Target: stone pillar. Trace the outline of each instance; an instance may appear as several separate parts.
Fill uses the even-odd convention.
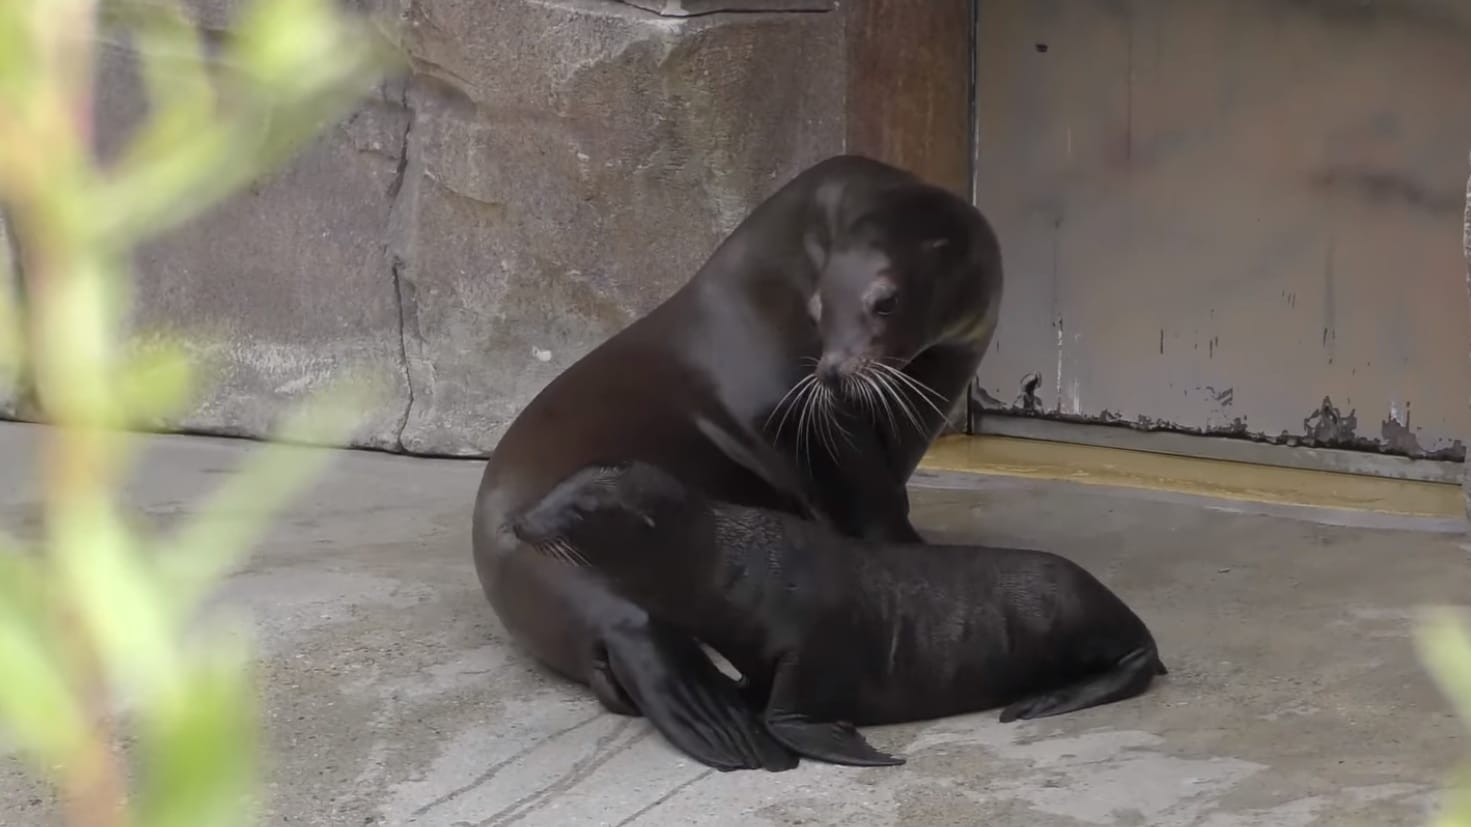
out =
[[[139,251],[132,323],[139,344],[160,333],[184,337],[197,357],[218,369],[216,382],[182,418],[158,426],[221,434],[264,435],[288,407],[349,367],[367,367],[394,388],[352,441],[355,445],[430,454],[484,455],[516,413],[559,371],[680,286],[751,207],[802,168],[845,147],[844,17],[829,0],[353,0],[397,27],[411,65],[285,167],[242,194]],[[97,116],[100,154],[114,154],[143,110],[134,45],[110,34],[100,56]],[[217,35],[230,27],[240,0],[188,0],[197,22]]]

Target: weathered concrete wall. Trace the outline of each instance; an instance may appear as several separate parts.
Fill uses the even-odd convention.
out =
[[[682,284],[750,207],[803,167],[844,148],[844,18],[825,2],[771,0],[758,6],[819,9],[819,13],[707,13],[752,3],[653,3],[672,17],[613,0],[352,0],[395,30],[413,65],[274,175],[187,226],[140,250],[132,321],[141,344],[160,333],[182,336],[219,379],[185,416],[165,426],[239,435],[263,435],[288,406],[353,366],[387,379],[392,395],[371,412],[354,445],[436,454],[475,455],[487,452],[514,415],[553,375]],[[113,37],[102,48],[97,118],[101,154],[113,154],[144,110],[131,44]],[[229,27],[240,0],[191,0],[197,22],[216,33]]]
[[[1471,429],[1471,373],[1465,369],[1471,338],[1462,291],[1463,264],[1454,245],[1462,224],[1462,172],[1471,119],[1466,82],[1471,75],[1471,4],[1460,0],[1375,0],[1371,2],[1279,2],[1275,0],[1136,0],[1126,3],[1034,3],[1027,0],[986,0],[979,10],[977,199],[1006,241],[1007,308],[980,377],[986,392],[1007,406],[1015,400],[1054,416],[1460,461]]]

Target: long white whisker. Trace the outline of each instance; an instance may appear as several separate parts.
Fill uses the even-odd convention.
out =
[[[802,393],[794,403],[794,406],[801,405],[796,427],[797,431],[796,444],[799,455],[803,456],[807,465],[811,467],[811,456],[810,452],[813,397],[817,391],[819,384],[813,375],[813,381],[807,382]]]
[[[855,447],[852,438],[852,432],[843,425],[843,417],[851,411],[844,401],[848,398],[846,394],[842,396],[835,396],[832,401],[832,420],[837,430],[844,440],[851,447]]]
[[[867,412],[870,417],[876,417],[877,413],[868,387],[862,380],[862,369],[844,381],[848,395],[857,398],[862,404],[863,410]]]
[[[845,398],[830,393],[829,400],[829,419],[838,432],[850,447],[855,447],[852,438],[852,434],[842,423],[842,415],[848,410],[843,403]],[[835,460],[837,458],[836,453],[833,454]]]
[[[901,369],[880,360],[876,362],[878,366],[890,373],[897,375],[911,387],[938,402],[947,402],[946,397],[924,382]]]
[[[883,371],[873,375],[887,391],[889,396],[919,434],[924,432],[922,420],[914,409],[913,405],[908,396],[892,377]]]
[[[590,564],[584,555],[576,547],[564,540],[562,540],[563,549],[568,556],[569,560],[575,564],[585,567],[590,567]]]
[[[822,447],[827,450],[829,456],[837,456],[837,450],[831,439],[831,433],[830,416],[828,416],[828,404],[833,395],[824,384],[819,383],[816,392],[816,403],[812,407],[813,428],[818,434],[818,439],[822,441]]]
[[[815,374],[807,374],[790,388],[773,409],[767,419],[766,426],[770,426],[770,420],[788,399],[795,393],[800,397],[802,388],[816,381]],[[786,409],[781,419],[778,423],[776,432],[773,436],[773,443],[778,439],[792,410],[796,405],[798,399],[792,399],[791,403],[787,405]]]
[[[863,380],[862,369],[849,378],[846,382],[850,389],[849,396],[856,396],[862,404],[863,410],[867,412],[870,417],[876,418],[878,413],[875,407],[875,403],[871,395],[871,390]]]
[[[546,556],[558,561],[565,562],[556,541],[547,541],[537,547],[540,552]]]
[[[895,368],[887,368],[890,373],[898,377],[924,397],[925,401],[935,405],[942,402],[947,402],[943,395],[932,387],[928,386],[905,372]]]
[[[932,389],[900,370],[877,362],[888,375],[897,379],[915,391],[919,399],[929,406],[939,416],[942,421],[946,419],[946,414],[930,396],[932,395],[943,402],[944,398]]]
[[[875,379],[866,371],[859,374],[867,389],[867,393],[872,394],[878,403],[882,405],[884,415],[887,417],[891,431],[898,433],[899,427],[893,411],[891,403]]]

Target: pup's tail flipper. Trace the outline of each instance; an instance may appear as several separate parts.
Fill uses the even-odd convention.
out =
[[[1057,715],[1124,700],[1142,694],[1150,685],[1156,676],[1168,674],[1155,647],[1151,645],[1134,649],[1107,670],[1092,675],[1072,684],[1025,698],[1006,707],[1000,714],[1000,722],[1033,719]]]

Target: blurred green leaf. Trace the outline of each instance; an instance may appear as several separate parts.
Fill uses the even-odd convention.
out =
[[[211,119],[198,104],[202,92],[185,98],[190,104],[164,113],[156,132],[144,132],[115,165],[111,179],[98,194],[97,233],[104,243],[119,244],[169,229],[221,201],[291,155],[326,124],[346,113],[381,77],[395,53],[386,41],[359,19],[338,13],[333,4],[312,0],[262,0],[243,10],[215,63],[220,105]]]
[[[240,16],[229,53],[263,85],[284,97],[300,99],[316,95],[322,90],[340,84],[355,71],[364,51],[358,40],[362,33],[353,25],[340,21],[330,0],[259,0]]]
[[[0,662],[4,667],[4,679],[0,681],[0,718],[10,726],[19,745],[40,762],[59,763],[67,759],[85,738],[86,726],[62,667],[56,658],[57,640],[46,632],[49,626],[46,582],[36,564],[17,550],[0,545]]]
[[[97,424],[118,421],[116,402],[109,390],[113,356],[111,329],[121,310],[118,300],[122,289],[107,278],[107,261],[100,256],[79,254],[73,257],[70,276],[45,288],[53,296],[46,304],[36,348],[38,383],[47,411],[61,424]]]
[[[127,425],[151,425],[179,413],[189,401],[194,383],[194,368],[183,348],[173,342],[157,341],[145,347],[139,344],[119,371],[117,393],[119,406],[125,413]]]
[[[106,502],[75,503],[55,515],[64,525],[56,534],[56,545],[51,551],[61,583],[75,599],[76,609],[90,636],[100,644],[99,653],[110,675],[130,691],[168,691],[180,668],[161,594],[125,527]]]
[[[1429,613],[1417,630],[1416,641],[1420,656],[1436,683],[1455,709],[1464,730],[1471,734],[1471,638],[1463,612],[1442,608]],[[1471,760],[1463,762],[1454,775],[1447,791],[1443,810],[1433,823],[1433,827],[1471,827]]]
[[[171,140],[187,139],[189,135],[178,132],[181,127],[192,126],[213,116],[214,94],[207,72],[207,60],[200,31],[186,16],[175,0],[111,0],[104,6],[105,18],[110,25],[127,27],[140,62],[144,89],[151,108],[150,116],[135,133],[133,143],[147,143],[154,135],[165,135]]]
[[[1453,705],[1463,724],[1471,727],[1471,635],[1468,631],[1463,613],[1449,609],[1439,609],[1429,613],[1416,638],[1420,654],[1440,688]]]
[[[230,827],[252,823],[248,799],[256,769],[255,688],[249,677],[248,660],[241,648],[213,640],[210,654],[193,662],[182,685],[183,693],[148,708],[138,747],[143,761],[143,781],[139,803],[140,823],[149,827]]]
[[[212,207],[297,149],[377,82],[386,52],[383,40],[324,0],[265,0],[244,10],[222,52],[207,60],[204,40],[173,0],[110,0],[102,9],[108,30],[130,29],[151,110],[107,175],[93,164],[85,113],[94,39],[87,36],[96,4],[91,0],[0,0],[0,201],[21,218],[27,262],[28,305],[19,309],[9,295],[11,262],[0,260],[0,382],[16,364],[26,370],[54,427],[46,434],[46,547],[38,561],[0,547],[0,720],[37,764],[90,802],[92,817],[108,817],[113,795],[128,785],[120,766],[110,766],[110,735],[81,712],[124,692],[142,724],[143,827],[245,825],[256,772],[255,696],[243,641],[210,637],[202,648],[185,645],[206,592],[269,526],[269,520],[335,453],[273,444],[256,454],[215,494],[212,508],[185,523],[168,544],[125,525],[112,499],[131,442],[117,427],[167,420],[185,405],[198,372],[182,347],[137,339],[128,356],[117,347],[127,303],[131,247]],[[291,416],[279,439],[335,443],[343,441],[371,396],[352,386]],[[88,755],[86,771],[68,776],[69,759]],[[95,653],[105,674],[95,677],[86,665]]]
[[[244,550],[254,545],[271,526],[271,518],[293,500],[340,453],[330,448],[312,448],[304,445],[340,444],[346,440],[361,414],[382,391],[373,384],[350,376],[334,388],[294,413],[276,433],[275,440],[252,452],[239,469],[202,503],[197,512],[163,547],[157,559],[166,595],[179,612],[205,598],[205,591],[235,564]]]
[[[28,34],[28,4],[5,0],[0,5],[0,100],[12,101],[12,106],[24,105],[37,89],[37,74],[40,64],[35,41]]]
[[[3,231],[0,231],[0,388],[5,388],[14,382],[23,362],[24,350],[24,338],[22,334],[21,321],[15,301],[11,291],[13,275],[9,266],[7,246]]]

